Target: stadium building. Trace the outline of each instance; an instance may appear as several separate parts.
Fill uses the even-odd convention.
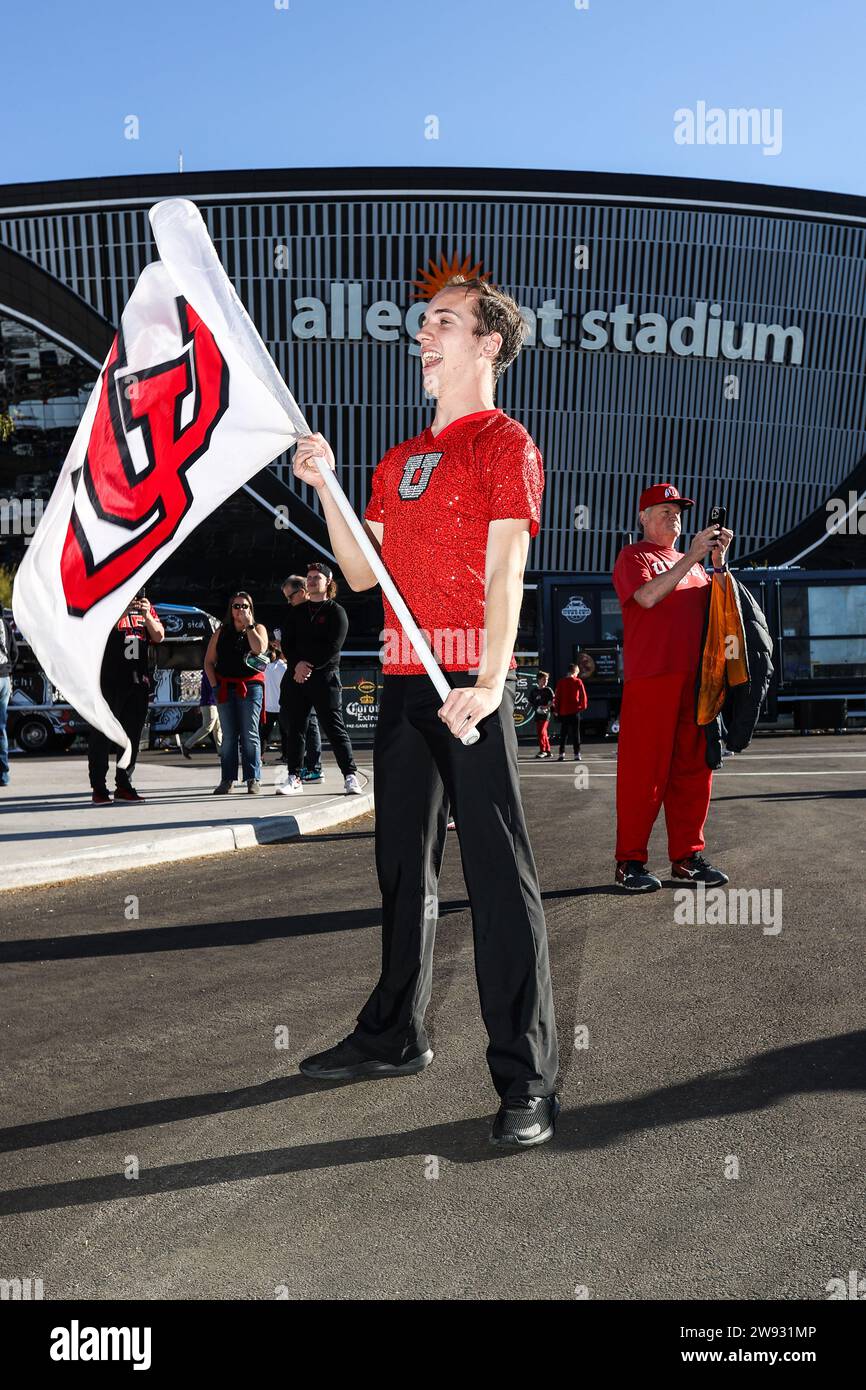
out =
[[[17,559],[53,483],[141,267],[156,256],[146,212],[162,197],[185,196],[200,206],[222,262],[310,423],[333,443],[345,489],[359,513],[365,506],[373,466],[393,442],[418,432],[431,415],[421,389],[416,332],[427,298],[455,270],[486,275],[520,302],[530,329],[527,347],[500,384],[497,403],[524,423],[542,448],[547,477],[542,528],[530,551],[528,583],[554,575],[609,573],[620,544],[635,533],[638,495],[649,480],[670,479],[698,502],[693,523],[702,526],[713,503],[724,503],[735,535],[733,559],[832,567],[864,563],[866,464],[866,199],[801,190],[649,177],[507,170],[389,168],[249,171],[108,178],[0,187],[0,516],[5,554]],[[221,613],[231,584],[249,587],[274,622],[280,580],[328,546],[316,501],[282,457],[237,495],[167,562],[154,585],[159,597]],[[374,648],[381,609],[375,595],[348,595],[356,649]],[[847,521],[828,536],[827,519],[837,519],[842,498]]]

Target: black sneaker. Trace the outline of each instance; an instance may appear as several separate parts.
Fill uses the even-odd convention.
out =
[[[355,1046],[350,1038],[346,1038],[339,1044],[318,1054],[313,1055],[300,1062],[299,1069],[303,1075],[318,1079],[339,1080],[411,1075],[424,1070],[433,1061],[433,1052],[429,1049],[418,1057],[410,1059],[400,1064],[392,1064],[372,1058],[362,1052]]]
[[[648,872],[644,863],[632,860],[633,861],[618,861],[616,866],[615,881],[616,885],[626,891],[636,893],[650,892],[659,890],[662,886],[661,881],[656,877]]]
[[[535,1146],[548,1141],[554,1136],[556,1119],[560,1110],[560,1101],[554,1094],[546,1097],[530,1097],[502,1102],[490,1133],[490,1142],[496,1146],[513,1148]]]
[[[146,799],[137,792],[131,784],[120,784],[115,787],[114,798],[115,803],[143,803]]]
[[[676,881],[701,882],[708,886],[720,886],[729,882],[728,876],[720,870],[709,864],[698,852],[679,861],[671,863],[671,875]]]

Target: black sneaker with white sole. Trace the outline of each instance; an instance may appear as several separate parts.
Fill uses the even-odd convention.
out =
[[[328,1080],[347,1080],[412,1075],[425,1069],[433,1060],[433,1052],[429,1049],[419,1056],[398,1064],[394,1064],[371,1058],[359,1050],[349,1037],[333,1047],[300,1061],[299,1069],[302,1074],[312,1078]]]
[[[618,861],[616,866],[615,881],[616,885],[625,891],[635,893],[653,892],[659,890],[662,885],[660,880],[648,872],[644,863],[632,860],[633,861]]]
[[[729,883],[729,878],[725,873],[707,862],[698,852],[694,854],[671,864],[671,874],[673,879],[679,882],[701,882],[708,886],[719,886]]]
[[[548,1141],[554,1136],[556,1119],[560,1110],[559,1098],[555,1094],[544,1097],[529,1097],[504,1101],[500,1107],[490,1133],[490,1143],[500,1147],[515,1148],[535,1146]]]

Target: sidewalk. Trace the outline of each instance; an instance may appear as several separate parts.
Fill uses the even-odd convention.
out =
[[[144,804],[122,803],[100,807],[91,805],[86,756],[75,754],[41,757],[12,754],[10,786],[0,791],[0,891],[91,876],[133,867],[222,853],[289,838],[343,824],[373,810],[372,753],[361,751],[357,759],[363,794],[348,796],[343,792],[343,777],[326,749],[323,780],[288,798],[274,794],[278,769],[270,753],[262,773],[262,796],[250,796],[241,782],[228,797],[211,795],[219,779],[219,766],[214,753],[194,753],[190,762],[174,751],[141,754],[135,771],[134,786],[147,799]]]

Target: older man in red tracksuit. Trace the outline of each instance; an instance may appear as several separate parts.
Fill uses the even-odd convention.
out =
[[[661,889],[661,880],[647,871],[649,837],[660,808],[664,804],[672,878],[715,886],[728,882],[727,875],[706,862],[700,852],[705,846],[703,831],[709,807],[712,773],[706,762],[706,737],[696,720],[695,687],[711,581],[702,561],[712,551],[714,569],[721,570],[732,533],[715,525],[697,533],[685,555],[677,551],[682,511],[694,503],[668,482],[645,489],[640,499],[640,521],[645,538],[619,552],[612,579],[623,611],[624,683],[618,746],[616,884],[630,893]]]
[[[563,761],[565,756],[565,746],[570,732],[572,741],[575,761],[582,761],[581,754],[580,713],[587,708],[588,700],[585,687],[578,674],[578,664],[572,663],[568,669],[568,674],[558,681],[554,693],[554,712],[560,723],[559,761]]]

